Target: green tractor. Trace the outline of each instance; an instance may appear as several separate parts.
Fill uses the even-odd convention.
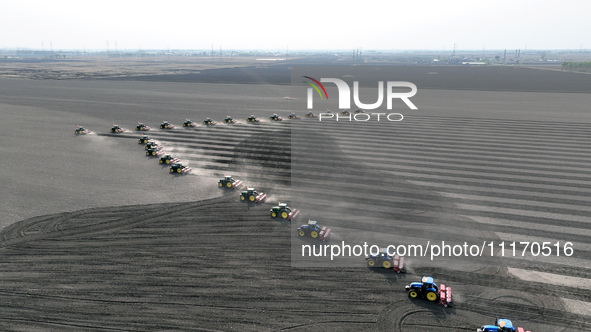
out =
[[[300,211],[296,209],[292,209],[285,203],[280,203],[279,201],[278,205],[270,209],[271,215],[274,219],[275,218],[279,216],[283,219],[287,219],[290,221],[292,221],[299,215]]]
[[[236,189],[236,188],[241,186],[243,182],[240,180],[236,180],[230,175],[225,175],[224,178],[220,179],[218,183],[218,187],[221,188],[227,188]]]
[[[256,203],[260,203],[264,201],[267,197],[267,195],[261,192],[261,193],[257,192],[254,188],[248,188],[247,186],[247,190],[241,192],[240,199],[242,201],[247,201]]]

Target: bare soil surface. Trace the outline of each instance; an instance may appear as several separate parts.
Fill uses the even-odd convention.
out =
[[[1,181],[11,187],[2,193],[3,227],[0,251],[0,331],[278,330],[377,331],[471,331],[501,315],[532,331],[588,331],[591,296],[587,281],[591,278],[589,203],[590,192],[588,95],[583,94],[453,91],[431,90],[416,98],[421,111],[406,113],[402,123],[320,122],[311,118],[273,123],[267,117],[275,111],[284,117],[292,110],[302,115],[301,98],[283,99],[291,90],[276,86],[71,80],[58,82],[4,79],[0,89],[3,151]],[[448,260],[408,259],[409,274],[399,274],[366,268],[363,258],[332,263],[297,260],[293,250],[303,243],[293,229],[311,217],[335,229],[333,242],[367,240],[383,244],[404,239],[414,242],[441,239],[460,240],[573,242],[574,255],[541,257],[530,254],[486,260]],[[161,142],[166,150],[194,168],[194,175],[174,176],[153,158],[146,157],[133,126],[141,120],[155,129],[146,133]],[[453,288],[455,305],[451,308],[408,298],[403,286],[427,274]],[[217,177],[229,172],[271,196],[268,202],[257,206],[240,202],[237,193],[217,190]],[[292,223],[271,219],[269,208],[280,200],[302,210],[302,218]],[[202,126],[200,121],[209,116],[220,122],[228,113],[240,121],[234,125]],[[76,123],[95,131],[93,135],[72,137]],[[114,121],[131,131],[118,135],[107,132]],[[200,123],[196,128],[180,128],[187,116]],[[156,129],[164,119],[180,127],[170,130]],[[245,117],[254,113],[264,121],[257,124],[246,124]]]

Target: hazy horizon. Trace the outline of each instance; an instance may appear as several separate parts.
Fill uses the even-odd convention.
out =
[[[123,1],[79,2],[64,0],[51,1],[25,0],[4,3],[0,18],[0,28],[5,32],[0,40],[0,49],[69,50],[212,50],[263,50],[292,51],[301,50],[334,51],[359,49],[392,51],[483,50],[578,50],[591,48],[591,21],[587,17],[591,9],[591,2],[571,0],[552,2],[500,0],[490,4],[476,4],[472,1],[443,2],[439,1],[387,2],[354,6],[341,2],[317,2],[306,0],[279,5],[271,1],[227,1],[221,6],[211,3],[180,1],[168,4],[152,1]]]

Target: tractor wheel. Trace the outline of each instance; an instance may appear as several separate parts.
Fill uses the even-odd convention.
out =
[[[112,129],[111,128],[111,132],[114,133],[116,131]]]
[[[318,232],[316,231],[312,231],[311,233],[310,231],[310,236],[313,238],[317,238],[318,236]]]
[[[299,231],[299,236],[302,237],[306,236],[305,235],[305,232],[302,230]]]
[[[281,213],[281,217],[284,219],[286,219],[288,217],[288,213],[284,211],[284,212]]]
[[[427,292],[426,296],[427,300],[428,300],[432,302],[436,301],[438,296],[437,297],[437,293],[433,291],[428,291],[430,292]]]
[[[160,162],[158,163],[163,164],[163,161],[161,160],[158,161]]]
[[[419,295],[417,291],[413,289],[411,289],[408,294],[410,298],[417,298]]]
[[[182,170],[180,169],[182,168],[178,168],[177,171],[179,173],[181,173]]]
[[[170,164],[170,160],[166,160],[166,163],[169,164]]]
[[[370,259],[367,264],[368,264],[369,267],[374,267],[376,263],[377,262],[373,259]]]
[[[146,152],[146,155],[149,156],[151,154],[148,152]]]
[[[388,260],[384,260],[382,263],[383,268],[389,269],[389,267],[390,269],[392,265],[390,261]]]
[[[276,212],[272,212],[271,216],[274,218],[277,217],[277,213]]]
[[[223,185],[220,181],[218,184],[218,185],[220,188],[224,186]]]
[[[245,196],[240,196],[240,200],[244,200],[243,201],[245,200]]]
[[[232,188],[232,183],[231,182],[227,182],[226,185],[228,188]]]
[[[252,194],[249,198],[250,201],[253,202],[255,201],[255,196],[253,195]]]
[[[171,168],[170,171],[172,174],[174,171],[174,169]]]

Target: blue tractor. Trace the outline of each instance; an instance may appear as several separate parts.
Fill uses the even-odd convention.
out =
[[[409,298],[421,298],[426,299],[431,302],[438,302],[445,307],[449,306],[452,302],[451,293],[451,288],[441,284],[440,289],[434,281],[432,277],[424,276],[420,282],[414,282],[409,285],[405,287],[408,292]]]
[[[515,328],[511,320],[507,319],[501,319],[497,318],[494,325],[485,325],[478,329],[477,328],[477,332],[517,332],[515,331],[521,332],[525,332],[524,328],[520,327]],[[526,331],[529,332],[531,331]]]

